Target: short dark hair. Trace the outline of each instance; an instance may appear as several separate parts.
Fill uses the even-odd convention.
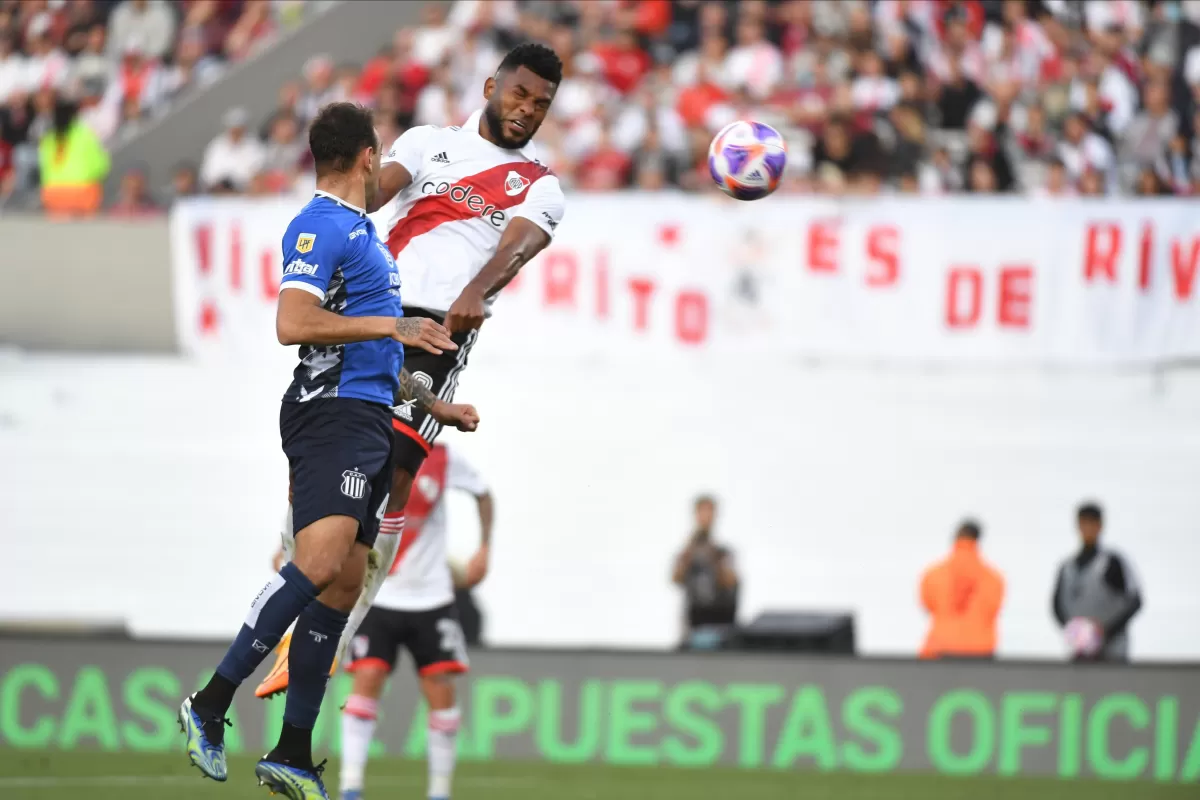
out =
[[[1103,519],[1103,513],[1101,507],[1097,504],[1093,502],[1087,502],[1080,505],[1077,511],[1077,518],[1080,522],[1086,520],[1101,523]]]
[[[379,147],[372,112],[363,106],[347,102],[335,102],[321,108],[311,125],[309,132],[309,144],[318,176],[330,171],[347,172],[359,154],[366,148]]]
[[[563,65],[561,60],[552,49],[544,45],[536,43],[523,43],[513,48],[504,58],[498,68],[497,73],[507,72],[523,66],[542,78],[555,84],[561,83]]]
[[[966,538],[978,541],[981,537],[982,533],[981,525],[976,520],[968,519],[960,523],[956,538]]]
[[[694,502],[694,507],[698,508],[703,505],[708,505],[715,508],[716,504],[715,496],[706,493],[697,496]]]

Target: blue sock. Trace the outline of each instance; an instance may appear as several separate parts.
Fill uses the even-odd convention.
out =
[[[257,595],[237,636],[217,668],[216,674],[195,698],[194,705],[213,712],[224,713],[232,702],[233,690],[247,679],[277,645],[289,626],[315,598],[319,592],[310,580],[293,564],[288,562]]]
[[[312,730],[319,713],[332,665],[336,655],[341,637],[348,620],[348,614],[315,601],[310,604],[297,619],[289,655],[289,684],[283,722],[296,728]]]

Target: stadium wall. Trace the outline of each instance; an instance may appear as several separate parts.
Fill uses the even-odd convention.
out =
[[[162,220],[98,220],[56,221],[33,215],[5,215],[0,218],[0,281],[8,289],[0,294],[0,343],[25,348],[104,352],[166,353],[176,351],[175,314],[171,303],[172,287],[168,225]]]
[[[720,765],[753,769],[842,771],[879,774],[903,770],[955,775],[1029,775],[1188,784],[1200,781],[1200,667],[1138,668],[929,663],[711,654],[704,656],[560,652],[483,651],[473,654],[472,673],[462,694],[464,712],[458,747],[462,760],[535,759],[556,763],[699,767]],[[175,712],[180,697],[204,680],[199,668],[221,658],[222,645],[0,637],[0,749],[175,752],[180,744]],[[425,713],[411,684],[401,680],[385,698],[372,754],[422,758],[425,750]],[[231,710],[226,745],[232,753],[261,753],[278,737],[283,703],[264,703],[243,692]],[[349,692],[349,676],[334,679],[313,735],[317,751],[340,752],[339,709]]]
[[[742,619],[769,608],[843,609],[856,612],[861,653],[914,654],[926,631],[916,589],[921,570],[947,552],[954,526],[967,513],[983,520],[985,553],[1005,574],[1009,588],[999,630],[1001,656],[1063,658],[1063,646],[1049,609],[1056,565],[1077,547],[1073,508],[1084,498],[1099,498],[1107,507],[1107,543],[1130,555],[1145,591],[1146,607],[1131,629],[1137,659],[1200,659],[1200,603],[1192,567],[1200,553],[1193,520],[1200,518],[1200,374],[1171,373],[1158,388],[1148,374],[1049,374],[991,370],[937,373],[796,365],[765,358],[670,365],[629,355],[620,365],[578,364],[502,350],[483,337],[460,384],[459,398],[477,404],[484,422],[477,435],[447,434],[492,482],[498,513],[491,574],[480,592],[493,645],[672,647],[680,635],[680,596],[668,579],[672,557],[687,537],[692,497],[705,490],[720,497],[719,536],[735,549],[744,583]],[[4,487],[3,526],[9,563],[29,565],[0,582],[0,618],[126,620],[136,635],[227,637],[268,575],[286,504],[286,465],[278,446],[278,399],[289,378],[290,360],[252,365],[141,358],[26,357],[15,353],[0,362],[0,486]],[[462,558],[477,542],[470,502],[454,497],[450,510],[452,551]],[[178,565],[218,578],[224,588],[200,609],[178,590]]]

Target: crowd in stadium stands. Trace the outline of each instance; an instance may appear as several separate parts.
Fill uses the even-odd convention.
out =
[[[0,199],[36,183],[46,169],[38,149],[56,151],[59,147],[40,147],[56,129],[55,118],[68,127],[77,119],[107,148],[148,120],[167,112],[175,99],[218,78],[227,65],[247,57],[280,29],[294,23],[304,14],[303,0],[187,0],[169,3],[159,0],[0,0]],[[140,176],[126,176],[121,198],[110,198],[110,202],[123,208],[152,205],[146,192],[137,195]],[[66,126],[59,131],[58,143],[65,140]],[[78,116],[63,115],[65,104]]]
[[[777,126],[788,138],[791,161],[783,192],[929,194],[1015,192],[1039,195],[1185,195],[1200,193],[1200,0],[781,0],[459,0],[450,7],[428,5],[421,25],[398,31],[390,45],[357,66],[314,55],[299,81],[281,86],[277,108],[261,127],[242,109],[228,111],[223,132],[190,166],[181,166],[172,186],[151,193],[136,174],[121,184],[126,205],[195,192],[271,195],[310,183],[304,126],[322,104],[346,98],[375,107],[385,141],[416,124],[456,124],[481,104],[480,89],[508,47],[523,40],[543,40],[563,56],[566,77],[538,139],[542,154],[570,190],[701,188],[709,182],[704,157],[713,132],[736,118],[754,118]],[[37,141],[51,125],[56,90],[79,100],[82,119],[107,143],[122,128],[161,111],[181,90],[218,76],[223,65],[250,52],[298,4],[289,2],[120,2],[0,0],[0,178],[13,188],[12,149]]]

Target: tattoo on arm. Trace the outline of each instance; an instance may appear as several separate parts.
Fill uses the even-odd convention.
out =
[[[399,396],[404,401],[414,401],[427,410],[432,410],[437,401],[437,397],[425,386],[414,379],[407,369],[402,368],[399,378],[400,384]],[[402,318],[396,325],[404,321]]]
[[[396,333],[402,336],[413,338],[417,337],[420,333],[422,317],[400,317],[396,319],[395,327]]]

